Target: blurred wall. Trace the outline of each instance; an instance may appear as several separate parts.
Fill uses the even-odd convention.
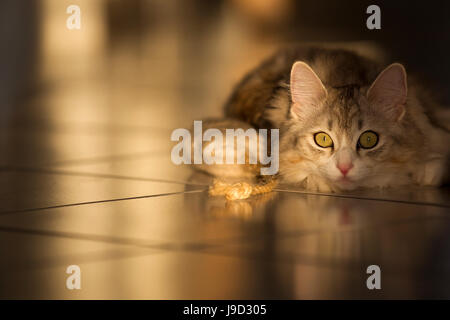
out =
[[[220,0],[216,1],[196,0],[107,0],[72,1],[58,0],[31,0],[27,1],[1,0],[0,6],[0,102],[2,109],[30,93],[29,84],[38,63],[45,64],[46,59],[53,64],[58,52],[65,52],[74,56],[91,49],[98,55],[104,56],[120,42],[140,43],[144,46],[153,39],[149,34],[161,34],[166,38],[173,38],[181,65],[187,75],[199,68],[198,61],[193,65],[188,59],[193,54],[202,55],[211,50],[225,50],[230,51],[253,50],[234,40],[243,38],[229,36],[243,34],[252,36],[255,42],[271,42],[275,46],[281,43],[294,42],[333,42],[375,40],[390,51],[392,61],[404,62],[408,69],[416,70],[432,83],[440,92],[445,103],[450,104],[449,82],[450,64],[447,57],[450,53],[450,18],[450,2],[441,0],[418,2],[401,0],[393,1],[374,1],[358,0],[336,1],[310,0]],[[82,8],[83,24],[91,25],[74,40],[75,33],[71,35],[71,41],[66,40],[68,31],[56,26],[63,23],[67,17],[65,10],[66,4],[78,3]],[[369,4],[378,4],[381,8],[382,30],[369,30],[365,27],[366,9]],[[41,90],[37,80],[33,89]],[[219,33],[218,24],[226,25]],[[60,60],[63,65],[66,58],[62,55]],[[227,36],[227,43],[220,40]],[[36,60],[42,52],[42,59]]]
[[[38,28],[38,3],[34,0],[25,1],[9,0],[2,0],[0,3],[0,113],[2,120],[5,120],[4,116],[8,106],[10,106],[17,102],[20,98],[29,94],[30,86],[30,82],[34,75],[36,64],[38,41],[39,43]]]

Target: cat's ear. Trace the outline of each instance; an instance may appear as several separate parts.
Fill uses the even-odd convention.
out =
[[[302,118],[304,114],[310,112],[312,107],[325,99],[327,95],[327,91],[319,78],[311,68],[304,62],[299,61],[295,62],[291,70],[290,87],[291,97],[293,104],[292,103],[291,113],[296,117]]]
[[[401,120],[405,113],[405,105],[407,97],[407,77],[405,69],[400,63],[394,63],[389,66],[380,73],[367,92],[367,98],[372,105],[380,110],[390,119],[397,121]]]

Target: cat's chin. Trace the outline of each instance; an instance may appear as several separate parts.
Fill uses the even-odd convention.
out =
[[[350,191],[358,188],[358,184],[353,180],[351,180],[347,178],[339,178],[339,179],[334,181],[334,185],[336,189],[344,191]]]

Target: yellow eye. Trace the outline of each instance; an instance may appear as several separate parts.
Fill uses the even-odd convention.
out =
[[[378,142],[378,134],[372,131],[366,131],[362,133],[359,139],[358,143],[360,147],[366,149],[370,149],[376,146]]]
[[[333,147],[333,142],[330,136],[327,134],[323,132],[319,132],[314,135],[314,139],[317,145],[323,148]]]

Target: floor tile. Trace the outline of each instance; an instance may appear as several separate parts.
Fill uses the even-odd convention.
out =
[[[70,265],[92,264],[100,261],[104,263],[124,258],[155,254],[160,251],[151,249],[139,248],[98,241],[76,239],[53,234],[33,234],[12,230],[0,230],[0,251],[2,258],[0,269],[1,274],[0,281],[0,298],[19,299],[43,298],[59,291],[71,292],[66,287],[66,280],[69,275],[65,272]],[[53,271],[51,275],[47,274],[49,269]],[[85,272],[82,268],[82,277]]]
[[[72,264],[111,260],[134,255],[143,255],[155,253],[160,251],[153,249],[114,243],[99,239],[86,234],[82,237],[77,237],[72,234],[66,234],[59,232],[38,232],[21,228],[8,228],[0,227],[0,251],[3,258],[0,268],[3,272],[21,271],[22,273],[26,273],[36,269],[40,269],[52,267],[66,267]]]
[[[109,202],[79,206],[75,206],[28,212],[22,212],[0,215],[0,227],[17,227],[35,230],[55,231],[82,235],[86,234],[117,239],[114,241],[129,243],[154,242],[178,245],[187,250],[196,250],[198,245],[221,243],[230,239],[246,237],[251,231],[252,222],[244,223],[241,216],[226,216],[225,212],[217,212],[215,207],[209,208],[207,195],[202,193],[187,193],[125,201]],[[219,205],[224,205],[220,201]]]
[[[78,162],[80,163],[68,163],[52,167],[54,168],[71,172],[103,174],[136,178],[161,179],[168,181],[173,181],[196,184],[203,184],[208,185],[211,179],[198,179],[202,174],[194,170],[192,166],[183,164],[177,165],[171,161],[170,150],[141,157],[120,158],[104,161],[100,161],[88,163]]]
[[[25,291],[24,287],[9,291],[18,297],[101,298],[283,298],[402,298],[419,297],[423,294],[438,297],[449,296],[447,289],[438,279],[449,279],[448,232],[450,222],[447,208],[405,203],[280,192],[234,202],[226,202],[223,198],[210,197],[204,192],[123,201],[109,202],[0,215],[0,232],[18,237],[51,237],[50,243],[18,240],[20,250],[14,253],[6,251],[4,257],[22,268],[3,285],[12,289],[11,281],[20,277],[22,287],[32,283],[45,289]],[[59,257],[58,252],[65,242],[95,243],[91,252],[88,245],[72,251],[71,256],[78,257],[86,282],[81,292],[68,291],[62,285],[66,276],[61,265],[67,264],[65,256]],[[367,265],[378,264],[382,271],[383,291],[378,293],[370,292],[365,285]],[[57,257],[40,260],[35,258],[41,252],[34,247],[41,244]],[[5,271],[12,272],[7,263],[2,265]],[[156,250],[155,256],[146,252]],[[23,259],[17,252],[25,252]],[[99,247],[97,259],[96,249],[97,243]]]
[[[450,208],[450,187],[447,186],[439,188],[431,187],[407,186],[400,188],[372,189],[362,189],[350,191],[346,191],[337,193],[329,193],[311,192],[290,186],[280,186],[276,189],[280,191],[314,194],[320,194],[335,197],[362,199],[386,200],[387,201],[402,203],[413,203],[423,205],[433,205]]]
[[[266,261],[270,259],[277,262],[294,263],[329,267],[354,271],[364,269],[373,264],[380,266],[384,275],[398,276],[404,274],[413,274],[425,276],[430,274],[439,275],[450,275],[450,257],[448,250],[450,223],[448,218],[427,218],[407,221],[386,222],[385,224],[368,225],[355,228],[334,231],[330,230],[300,235],[288,234],[284,235],[264,237],[224,246],[217,248],[206,248],[206,250],[217,252],[228,255],[249,257]]]
[[[16,271],[8,273],[8,278],[2,277],[3,288],[7,288],[7,295],[12,298],[79,299],[184,299],[251,298],[262,298],[270,295],[267,290],[262,290],[266,285],[264,278],[265,271],[261,268],[261,264],[237,258],[188,253],[160,253],[94,262],[82,262],[78,264],[81,270],[81,290],[67,290],[65,284],[68,276],[65,272],[65,266],[32,269],[27,272]],[[278,293],[287,297],[290,292],[280,292],[272,291],[273,297]],[[76,263],[76,259],[71,259],[69,263]],[[284,291],[288,288],[279,289]]]
[[[201,253],[169,252],[122,257],[112,260],[79,262],[75,259],[70,259],[70,263],[77,263],[81,271],[81,290],[68,290],[65,285],[68,276],[65,272],[65,266],[31,269],[26,272],[20,270],[8,272],[8,277],[1,278],[8,298],[59,299],[275,299],[356,299],[379,298],[420,298],[425,292],[432,297],[449,297],[449,292],[436,287],[432,277],[422,282],[417,277],[405,276],[382,276],[382,290],[376,291],[367,289],[366,282],[368,276],[365,270],[351,271],[324,266],[280,263]]]
[[[0,215],[6,212],[25,210],[48,207],[90,202],[111,200],[133,197],[151,196],[168,193],[183,192],[189,188],[182,184],[161,182],[145,181],[139,181],[124,179],[115,179],[102,177],[88,176],[78,176],[62,174],[47,173],[43,173],[32,171],[0,171]]]
[[[289,193],[274,193],[244,201],[228,202],[220,197],[209,197],[205,191],[123,201],[109,202],[0,215],[0,226],[63,232],[74,234],[89,234],[104,237],[109,237],[128,243],[143,241],[154,241],[169,244],[185,245],[185,249],[195,249],[198,244],[223,245],[250,243],[269,243],[274,244],[292,238],[295,244],[296,236],[305,241],[305,246],[299,246],[298,251],[307,254],[320,254],[320,245],[338,245],[333,239],[341,237],[348,246],[345,250],[359,250],[362,241],[357,236],[394,228],[398,225],[405,228],[409,237],[422,228],[425,236],[441,234],[441,229],[426,229],[428,221],[434,226],[441,224],[444,228],[449,221],[448,210],[439,207],[392,203],[383,201],[351,199]],[[378,250],[376,246],[369,243],[368,250]],[[315,237],[310,248],[308,240],[310,235]],[[343,234],[356,235],[354,239]],[[346,256],[338,257],[345,261]],[[378,246],[380,241],[374,241]]]

